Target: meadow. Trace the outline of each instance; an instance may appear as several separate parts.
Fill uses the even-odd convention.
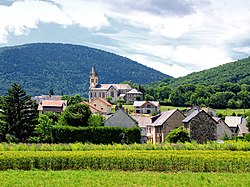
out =
[[[91,170],[86,170],[76,171],[72,170],[60,171],[43,171],[39,170],[27,171],[9,170],[7,171],[0,171],[0,187],[27,186],[46,186],[50,187],[75,186],[120,186],[127,187],[138,186],[167,186],[171,187],[182,186],[188,187],[199,186],[225,187],[242,186],[248,186],[250,183],[250,173],[242,173],[238,174],[230,173],[177,173],[151,172],[135,172],[113,171]]]
[[[244,114],[249,115],[250,115],[250,109],[232,109],[226,108],[228,109],[215,109],[216,111],[217,117],[220,113],[223,116],[232,116],[234,113],[237,117],[237,115],[244,116]],[[188,107],[183,107],[167,106],[161,106],[161,110],[162,112],[165,111],[175,109],[183,110],[187,108],[190,108]],[[134,108],[133,109],[133,105],[123,105],[125,109],[128,109],[128,111],[133,112]],[[115,107],[115,105],[113,105],[113,110]]]

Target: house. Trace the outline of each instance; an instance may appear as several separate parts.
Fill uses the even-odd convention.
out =
[[[103,114],[103,111],[99,109],[93,105],[88,102],[84,101],[83,101],[80,103],[88,105],[90,109],[93,114]]]
[[[174,109],[174,110],[165,111],[155,116],[151,117],[151,123],[147,125],[147,135],[149,140],[153,143],[159,143],[164,142],[166,137],[169,133],[169,132],[178,127],[183,126],[182,120],[186,119],[185,118],[185,117],[182,112],[181,113],[178,109]]]
[[[137,95],[140,95],[140,92],[134,93],[136,91],[131,91],[133,92],[128,95],[126,94],[133,89],[131,87],[129,84],[99,84],[98,79],[98,75],[96,70],[95,69],[94,65],[92,65],[92,68],[90,74],[90,78],[89,97],[89,101],[91,101],[95,98],[98,97],[102,98],[106,100],[108,98],[106,97],[111,97],[111,102],[114,103],[119,99],[124,99],[125,103],[127,98],[129,99],[130,97],[130,102],[132,102],[133,104],[132,98],[135,99]]]
[[[137,127],[139,126],[137,121],[133,118],[127,113],[122,110],[124,109],[119,109],[107,119],[103,122],[104,126],[115,127],[119,127],[128,128]],[[142,143],[146,143],[147,139],[146,137],[146,133],[143,127],[141,130],[141,138],[140,142]]]
[[[238,127],[238,125],[242,124],[246,125],[247,123],[246,118],[239,116],[226,116],[225,118],[225,122],[230,128],[233,134],[233,135],[237,135]]]
[[[184,127],[186,128],[190,135],[190,138],[198,142],[199,143],[204,143],[204,142],[217,139],[217,122],[208,114],[205,111],[201,110],[194,110],[191,114],[186,117],[182,122],[184,123]]]
[[[138,122],[134,119],[128,114],[126,113],[121,109],[118,110],[113,114],[105,121],[103,122],[104,126],[115,127],[120,127],[129,128],[136,127],[138,126]]]
[[[158,101],[134,101],[134,105],[133,103],[134,109],[134,113],[139,114],[146,114],[159,113],[160,111],[160,105]]]
[[[226,136],[228,139],[232,139],[232,132],[228,125],[220,118],[216,117],[212,117],[217,123],[217,139],[224,139]]]
[[[130,116],[138,122],[138,125],[141,129],[141,141],[142,143],[146,143],[147,141],[147,127],[150,123],[151,125],[152,120],[151,119],[152,117],[151,116],[139,115],[132,115]]]
[[[188,108],[184,110],[183,109],[183,113],[187,116],[190,115],[193,111],[198,110],[203,110],[211,116],[217,117],[216,116],[216,110],[213,109],[209,107],[203,108],[202,108],[199,106],[193,106],[192,108]]]
[[[112,106],[109,102],[104,99],[100,97],[97,97],[93,99],[88,103],[92,105],[101,111],[102,111],[102,113],[106,114],[110,114],[112,111]]]
[[[244,137],[245,134],[249,134],[250,133],[247,126],[245,125],[247,124],[239,124],[237,129],[236,134],[238,137]]]
[[[130,90],[128,93],[127,91],[126,98],[126,102],[130,104],[131,104],[135,101],[139,100],[139,101],[143,99],[143,94],[137,90],[135,89]]]
[[[38,107],[39,114],[42,114],[48,111],[56,112],[60,113],[64,111],[67,106],[67,100],[43,100],[39,102]]]
[[[31,98],[36,101],[36,102],[38,105],[40,101],[47,100],[61,100],[61,97],[63,96],[55,95],[43,95],[39,96],[35,96]]]

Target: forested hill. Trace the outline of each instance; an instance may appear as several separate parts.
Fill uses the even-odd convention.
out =
[[[237,83],[241,84],[245,83],[246,84],[250,84],[250,57],[248,57],[248,58],[229,63],[213,68],[206,70],[198,72],[193,73],[186,76],[171,80],[171,86],[174,87],[185,84],[205,84],[207,85],[222,84],[226,82]]]
[[[27,91],[30,95],[43,94],[48,94],[49,90],[52,88],[55,94],[74,94],[79,93],[86,96],[89,85],[89,75],[92,64],[94,64],[98,73],[100,83],[119,83],[125,80],[130,80],[133,82],[140,84],[144,84],[161,80],[169,76],[124,57],[108,52],[83,46],[67,44],[49,43],[37,43],[18,46],[0,48],[0,95],[6,94],[6,89],[14,82],[20,83]]]

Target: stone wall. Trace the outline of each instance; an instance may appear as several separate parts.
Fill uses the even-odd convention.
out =
[[[188,125],[190,129],[189,130],[191,139],[192,139],[198,142],[199,143],[203,143],[207,141],[216,140],[217,136],[217,123],[212,119],[213,118],[203,111],[201,111],[192,119],[190,120]]]
[[[182,122],[185,118],[185,116],[178,110],[176,110],[172,115],[163,125],[164,141],[166,137],[169,133],[171,131],[174,129],[184,125]]]

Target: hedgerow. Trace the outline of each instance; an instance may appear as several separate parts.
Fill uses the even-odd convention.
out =
[[[44,151],[31,152],[33,151],[20,152],[22,151],[17,152],[13,151],[9,152],[0,152],[0,170],[15,169],[30,170],[30,169],[53,170],[66,170],[70,169],[74,170],[91,169],[114,170],[137,171],[157,171],[176,172],[180,171],[203,172],[250,172],[250,152],[215,151],[204,151],[170,150],[166,151],[162,150],[147,150],[140,151],[136,150],[132,151],[128,150],[118,150],[114,151],[110,150],[111,151]]]
[[[123,142],[127,144],[136,143],[140,143],[140,139],[141,137],[140,132],[140,128],[130,128],[108,127],[82,127],[62,126],[55,126],[52,130],[53,138],[55,143],[70,143],[79,142],[83,143],[88,142],[95,144],[108,144],[119,143]]]

